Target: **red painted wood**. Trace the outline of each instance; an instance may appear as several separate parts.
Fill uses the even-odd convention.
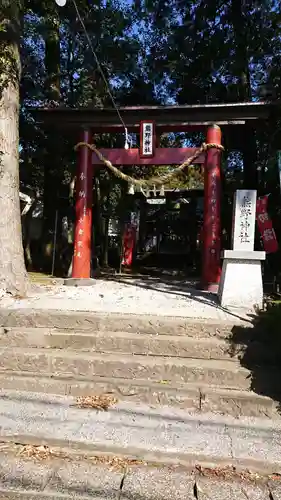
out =
[[[199,122],[197,123],[193,122],[181,124],[182,123],[176,124],[157,124],[156,129],[156,134],[161,134],[171,132],[206,132],[207,127],[209,126],[214,122],[213,121]],[[98,125],[93,124],[91,128],[93,134],[98,133],[119,133],[124,135],[124,130],[123,125],[119,124],[115,125],[102,124]],[[219,125],[225,127],[233,127],[241,125],[245,125],[245,120],[241,119],[242,120],[235,120],[231,121],[223,120],[215,120]],[[139,124],[134,125],[128,125],[127,129],[129,133],[139,133]],[[67,128],[68,124],[66,124]],[[73,126],[71,124],[69,126]]]
[[[123,149],[100,149],[100,151],[112,164],[117,166],[122,165],[179,165],[196,152],[197,148],[156,148],[154,158],[140,158],[139,149],[132,149],[127,150]],[[203,152],[194,162],[194,164],[203,164],[205,161],[205,155]],[[93,165],[99,165],[103,163],[97,158],[94,152],[92,160]]]
[[[133,259],[134,251],[136,240],[136,229],[131,223],[126,225],[123,237],[123,254],[122,265],[126,267],[131,267],[133,263]]]
[[[205,133],[207,126],[211,124],[207,122],[205,123],[200,123],[196,124],[192,123],[184,124],[157,124],[156,129],[156,133],[179,132],[197,132],[201,131]],[[117,133],[124,134],[124,130],[123,125],[115,125],[102,124],[98,125],[92,125],[91,128],[93,134],[98,133]],[[134,125],[128,125],[127,129],[129,133],[139,133],[139,124]],[[244,120],[236,124],[245,124]],[[221,125],[230,125],[226,122]]]
[[[217,292],[221,273],[220,263],[221,259],[220,255],[221,251],[221,175],[220,162],[221,152],[215,148],[208,150],[206,155],[204,187],[204,213],[203,236],[203,255],[202,282],[203,288],[210,291]],[[206,142],[221,144],[221,131],[218,126],[214,125],[208,128],[207,133]]]
[[[75,278],[90,278],[91,270],[91,245],[92,223],[92,152],[86,147],[80,147],[77,171],[76,192],[76,203],[75,207],[76,215],[74,245],[74,253],[72,277]],[[91,132],[88,130],[84,130],[81,135],[80,141],[90,143],[92,142]]]

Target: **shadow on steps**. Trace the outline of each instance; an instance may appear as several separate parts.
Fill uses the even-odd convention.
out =
[[[279,413],[281,413],[281,314],[281,302],[273,302],[268,304],[267,310],[259,312],[253,319],[253,326],[248,328],[236,325],[232,329],[232,333],[228,340],[230,344],[229,352],[232,356],[236,355],[241,345],[244,345],[239,358],[241,365],[251,371],[251,390],[257,394],[269,397],[277,402]]]

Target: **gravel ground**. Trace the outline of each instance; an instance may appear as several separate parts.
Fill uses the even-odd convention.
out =
[[[175,280],[162,280],[150,278],[121,278],[117,279],[100,279],[95,281],[93,286],[81,287],[69,287],[56,284],[52,286],[35,286],[29,294],[28,298],[15,300],[8,297],[1,297],[0,306],[13,309],[23,308],[60,310],[87,311],[113,313],[147,314],[152,315],[212,319],[216,319],[221,321],[247,318],[245,311],[229,311],[222,308],[218,305],[216,296],[207,292],[197,291],[191,282]]]

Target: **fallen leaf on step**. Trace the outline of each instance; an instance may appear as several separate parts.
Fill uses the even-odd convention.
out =
[[[130,458],[124,457],[100,455],[101,456],[89,456],[88,458],[92,463],[97,464],[101,464],[106,465],[112,468],[113,469],[125,470],[129,467],[140,466],[145,466],[148,464],[147,463],[141,460]]]
[[[77,399],[76,404],[79,408],[89,408],[99,410],[106,411],[112,406],[117,403],[117,399],[111,394],[101,394],[103,395],[87,396],[82,396]]]
[[[269,479],[270,479],[274,481],[280,481],[281,479],[281,475],[279,473],[275,473],[271,475],[270,474]]]
[[[41,445],[37,446],[33,445],[22,445],[18,453],[19,456],[30,458],[35,458],[39,460],[43,460],[47,459],[51,457],[61,457],[64,455],[60,452],[56,451],[56,452],[52,450],[52,449],[45,445]]]
[[[245,480],[255,482],[263,480],[266,477],[270,480],[271,476],[262,476],[258,474],[247,469],[242,471],[237,470],[234,466],[218,467],[210,468],[202,466],[198,464],[195,468],[196,472],[200,474],[200,476],[211,478],[213,477],[222,479],[227,480],[238,478],[241,480]]]

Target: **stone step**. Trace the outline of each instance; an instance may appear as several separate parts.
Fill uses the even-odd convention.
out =
[[[105,412],[78,406],[74,397],[62,397],[31,393],[10,393],[0,395],[1,412],[0,416],[1,442],[7,441],[22,444],[45,445],[63,450],[68,447],[83,455],[110,454],[132,457],[145,462],[191,466],[207,464],[238,466],[254,471],[258,468],[270,468],[274,472],[279,471],[281,464],[281,422],[276,420],[248,418],[238,418],[208,414],[188,413],[184,410],[164,407],[153,408],[129,401],[116,403]]]
[[[73,500],[73,495],[71,494],[69,495],[65,493],[58,493],[54,491],[43,492],[39,492],[36,490],[25,490],[24,487],[20,487],[11,489],[3,487],[4,488],[0,487],[0,496],[1,500],[61,500]],[[79,500],[87,500],[91,497],[87,496],[83,496],[79,496]],[[106,497],[99,497],[99,500],[107,500]]]
[[[149,381],[141,379],[129,380],[122,378],[99,377],[95,376],[90,379],[81,376],[71,377],[56,376],[46,377],[37,372],[0,372],[0,391],[16,391],[29,392],[77,397],[110,393],[116,396],[119,401],[128,401],[156,406],[169,406],[184,409],[188,412],[193,411],[200,413],[210,412],[222,415],[230,415],[236,418],[242,416],[280,419],[279,406],[278,402],[268,397],[262,396],[250,391],[245,391],[234,389],[224,389],[219,387],[202,384],[182,383],[175,384],[166,382]]]
[[[156,500],[194,500],[194,490],[195,480],[200,491],[214,500],[221,500],[253,498],[257,500],[269,499],[271,494],[275,500],[280,500],[280,481],[274,481],[270,474],[270,470],[254,474],[245,470],[226,468],[206,469],[202,466],[196,470],[188,467],[174,467],[163,464],[145,463],[124,456],[100,455],[90,457],[77,455],[74,450],[64,449],[65,460],[61,459],[62,449],[52,448],[52,452],[47,459],[38,459],[24,455],[24,446],[7,443],[5,450],[0,457],[1,474],[0,481],[0,498],[12,500],[64,500],[76,498],[82,499],[111,500],[109,499]]]
[[[209,384],[229,388],[248,390],[251,386],[251,371],[241,366],[233,360],[217,360],[152,356],[134,355],[107,354],[93,353],[53,349],[27,348],[2,348],[0,350],[0,369],[21,371],[26,373],[35,371],[47,376],[54,376],[58,375],[75,377],[82,376],[90,379],[94,376],[105,377],[113,377],[129,379],[144,379],[157,381],[184,382],[202,384]],[[279,387],[280,371],[268,369],[261,369],[260,378],[266,386],[270,385],[272,390]]]
[[[14,310],[1,308],[0,313],[0,327],[5,328],[37,328],[41,327],[64,330],[100,332],[104,331],[117,332],[127,332],[153,334],[158,333],[170,335],[182,335],[194,337],[215,337],[227,338],[235,331],[237,335],[248,338],[252,330],[252,325],[250,321],[241,320],[238,316],[233,315],[233,321],[224,321],[220,323],[212,320],[176,317],[127,314],[83,312],[77,312],[53,310],[18,309]]]
[[[112,332],[108,331],[94,332],[76,331],[40,328],[9,328],[0,334],[0,347],[31,347],[61,349],[83,351],[91,351],[103,353],[112,353],[117,352],[125,354],[133,354],[163,356],[171,356],[190,357],[210,359],[222,359],[236,357],[245,351],[245,345],[239,344],[235,346],[223,339],[211,338],[196,338],[180,335],[144,334],[125,332]]]
[[[4,328],[0,334],[0,347],[22,347],[47,348],[97,352],[104,353],[114,353],[161,356],[206,359],[238,359],[247,355],[247,359],[268,362],[275,355],[263,345],[257,342],[241,343],[234,344],[226,339],[214,337],[193,337],[181,335],[164,335],[156,333],[152,334],[127,332],[117,332],[105,331],[97,332],[62,330],[47,328],[20,328]]]

